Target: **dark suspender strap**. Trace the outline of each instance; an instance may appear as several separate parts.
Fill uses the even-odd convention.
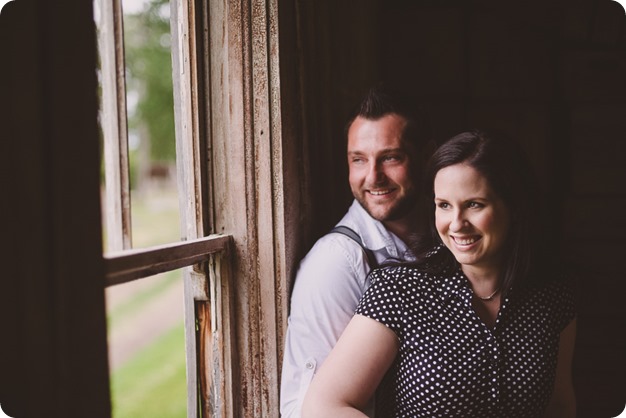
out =
[[[378,268],[378,263],[374,255],[373,251],[365,247],[362,241],[360,236],[353,230],[346,226],[340,225],[333,228],[330,232],[333,233],[339,233],[344,235],[350,238],[356,242],[362,249],[366,256],[367,262],[371,269]]]

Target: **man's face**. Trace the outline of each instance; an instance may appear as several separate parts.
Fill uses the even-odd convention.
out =
[[[347,152],[349,169],[349,181],[352,192],[355,198],[372,217],[380,221],[395,221],[405,216],[414,206],[417,193],[411,165],[415,163],[414,156],[408,146],[402,140],[402,135],[407,120],[395,114],[389,114],[377,120],[369,120],[358,116],[349,128]]]

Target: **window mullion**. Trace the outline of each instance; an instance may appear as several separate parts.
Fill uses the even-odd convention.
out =
[[[123,34],[123,20],[121,0],[101,0],[101,16],[102,22],[99,26],[99,41],[101,65],[102,87],[102,97],[101,124],[103,131],[104,141],[105,188],[107,247],[107,251],[117,251],[131,248],[130,182],[129,171],[127,118],[124,51]]]
[[[171,0],[172,61],[175,111],[177,167],[181,222],[181,232],[186,239],[201,238],[206,232],[204,226],[205,207],[202,200],[203,190],[202,180],[203,154],[200,148],[200,140],[196,38],[196,19],[195,2],[191,0]],[[199,330],[207,331],[205,324],[206,318],[212,316],[213,307],[211,303],[205,262],[204,266],[189,267],[183,272],[185,285],[184,295],[187,378],[187,417],[204,416],[205,402],[210,385],[205,368],[205,363],[211,355],[211,344],[203,337],[215,335],[210,330],[207,335]]]

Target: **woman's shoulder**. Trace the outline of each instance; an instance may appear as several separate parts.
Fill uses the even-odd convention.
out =
[[[426,291],[436,287],[438,281],[450,274],[452,270],[457,270],[456,266],[449,263],[441,246],[436,246],[430,250],[425,257],[420,257],[415,261],[408,262],[392,261],[385,262],[380,268],[374,270],[370,273],[371,283],[373,285],[378,282],[377,287],[382,287],[384,286],[402,290],[404,292],[413,290]]]
[[[403,264],[387,265],[376,269],[371,272],[371,279],[372,285],[378,282],[380,286],[384,284],[403,288],[420,286],[426,283],[431,283],[437,274],[415,265],[407,263],[401,263]]]
[[[576,290],[576,280],[570,275],[563,272],[558,272],[547,277],[543,280],[530,285],[529,288],[533,293],[537,293],[549,296],[556,296],[571,295],[573,296]]]
[[[572,316],[577,310],[577,291],[576,282],[571,276],[565,275],[558,275],[548,280],[519,289],[522,303],[532,304],[535,310],[538,309],[548,312],[566,312],[568,316]]]

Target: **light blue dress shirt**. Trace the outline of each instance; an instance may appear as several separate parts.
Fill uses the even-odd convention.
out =
[[[296,277],[291,302],[291,312],[289,317],[282,371],[280,409],[282,418],[300,418],[304,396],[315,373],[327,356],[352,317],[360,299],[370,284],[368,274],[370,269],[362,249],[355,241],[339,233],[331,233],[320,238],[302,261]],[[336,225],[345,225],[359,234],[365,246],[373,251],[377,261],[381,263],[390,258],[405,260],[411,259],[412,255],[403,241],[385,228],[383,224],[370,216],[355,199],[344,218]]]

